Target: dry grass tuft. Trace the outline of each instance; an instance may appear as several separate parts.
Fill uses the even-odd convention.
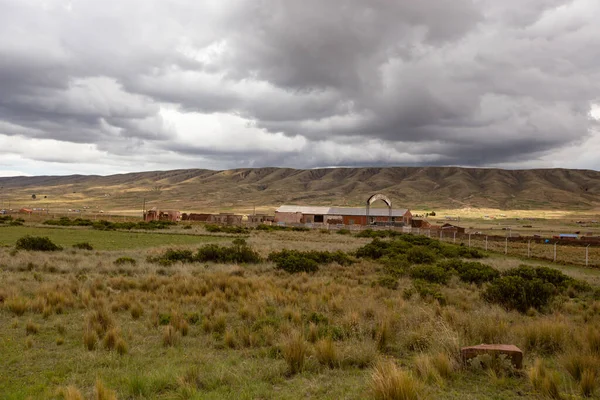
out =
[[[65,400],[85,400],[83,395],[82,394],[79,389],[74,386],[71,385],[66,387],[59,390],[59,396],[60,396]]]
[[[117,342],[120,338],[120,334],[117,328],[111,328],[106,334],[104,337],[103,342],[104,347],[108,350],[110,350],[115,349]]]
[[[132,318],[135,320],[139,319],[143,314],[143,310],[142,306],[138,303],[136,302],[131,306],[130,311]]]
[[[597,372],[593,370],[587,369],[582,372],[580,383],[580,389],[582,396],[587,397],[591,397],[593,396],[597,386]]]
[[[546,320],[547,321],[532,322],[526,325],[522,329],[523,343],[523,350],[536,352],[542,355],[552,355],[564,350],[572,339],[571,331],[568,325],[562,322]]]
[[[416,400],[421,398],[423,394],[423,386],[408,372],[400,369],[393,361],[387,360],[382,360],[375,366],[371,375],[371,380],[370,385],[374,398],[380,400]]]
[[[537,358],[534,365],[530,370],[528,375],[531,383],[535,390],[547,397],[554,399],[561,399],[559,387],[560,378],[558,374],[547,370],[542,360]]]
[[[107,388],[106,387],[101,380],[97,379],[95,386],[94,396],[95,394],[95,400],[117,400],[117,397],[115,392]]]
[[[308,346],[301,332],[299,331],[293,331],[285,338],[281,346],[281,348],[284,358],[288,365],[288,370],[290,374],[295,374],[301,372],[304,368],[305,360],[308,349]]]
[[[34,335],[38,333],[41,327],[30,320],[29,320],[26,325],[26,335]]]
[[[86,350],[93,351],[96,347],[96,345],[98,341],[98,337],[96,333],[96,332],[90,329],[85,329],[84,331],[83,338],[84,346],[88,349]]]
[[[122,338],[118,338],[117,342],[116,343],[116,350],[119,355],[125,355],[128,351],[128,347],[126,342]]]
[[[597,356],[600,356],[600,330],[592,328],[591,326],[588,330],[587,335],[587,340],[589,348],[592,353]]]
[[[315,346],[315,351],[317,359],[321,365],[326,366],[330,368],[337,368],[340,364],[337,351],[334,342],[329,338],[318,340]]]
[[[10,297],[5,302],[5,307],[17,316],[22,316],[27,310],[29,306],[27,299],[20,297]]]
[[[168,326],[165,326],[163,331],[162,340],[163,346],[167,347],[171,347],[177,345],[179,342],[179,334],[175,328],[171,325],[166,325]]]

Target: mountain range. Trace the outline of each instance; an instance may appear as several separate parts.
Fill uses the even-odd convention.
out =
[[[600,172],[589,170],[547,169],[514,170],[449,167],[371,167],[365,168],[330,168],[305,170],[281,168],[255,168],[216,171],[200,169],[142,172],[103,176],[92,175],[11,177],[0,178],[0,206],[8,208],[33,207],[126,210],[140,210],[144,207],[188,211],[226,212],[271,212],[281,204],[359,206],[373,193],[385,193],[397,207],[424,210],[464,208],[483,208],[533,210],[538,209],[591,210],[600,208]]]

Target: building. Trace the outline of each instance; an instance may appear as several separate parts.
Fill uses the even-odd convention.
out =
[[[156,209],[152,209],[144,212],[144,221],[148,222],[153,221],[169,221],[176,222],[181,220],[181,213],[178,211],[169,210],[167,211],[161,211]]]
[[[379,224],[383,225],[391,223],[398,226],[410,225],[412,220],[412,215],[408,209],[401,209],[353,207],[329,207],[309,206],[281,205],[275,212],[275,222],[279,223],[294,224],[330,224],[353,225],[375,225]]]
[[[464,235],[465,233],[465,228],[447,223],[446,223],[441,226],[441,230],[445,233],[456,233],[460,235]]]

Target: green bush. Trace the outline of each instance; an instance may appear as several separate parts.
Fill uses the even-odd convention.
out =
[[[378,285],[392,290],[396,290],[398,287],[398,278],[391,275],[385,275],[378,278],[377,283]]]
[[[337,234],[344,235],[350,235],[351,233],[351,231],[347,229],[340,229],[336,231]]]
[[[136,260],[130,257],[121,257],[117,259],[114,262],[115,265],[126,265],[124,264],[136,265]]]
[[[556,287],[550,283],[545,282],[539,279],[526,279],[520,276],[508,275],[494,280],[486,289],[483,293],[483,298],[489,302],[499,304],[510,310],[516,310],[523,313],[527,312],[531,307],[540,310],[548,305],[550,301],[556,292]]]
[[[57,251],[62,250],[62,247],[55,244],[47,237],[36,237],[27,235],[17,240],[15,248],[19,250],[40,251]]]
[[[567,288],[574,280],[574,279],[566,275],[559,270],[547,267],[533,267],[525,265],[521,265],[516,268],[511,269],[505,272],[503,275],[508,276],[518,276],[528,280],[531,280],[537,278],[545,282],[550,283],[559,288]]]
[[[82,243],[77,243],[72,246],[74,248],[85,250],[93,250],[93,246],[87,242],[80,242]]]
[[[308,272],[316,272],[318,269],[318,263],[314,260],[308,257],[303,256],[298,252],[288,254],[286,257],[278,257],[276,263],[276,267],[285,271],[289,273]]]
[[[390,257],[386,256],[381,258],[380,261],[383,265],[386,273],[397,278],[404,276],[408,271],[411,265],[404,254],[396,255]]]
[[[158,263],[164,265],[169,265],[176,262],[188,263],[199,262],[232,263],[260,263],[262,259],[259,254],[247,245],[244,239],[235,239],[230,247],[213,244],[208,244],[199,248],[195,254],[190,250],[180,250],[168,249],[164,254],[154,257],[148,257],[148,261]]]
[[[211,233],[217,233],[240,234],[245,234],[249,233],[249,229],[245,227],[237,226],[218,225],[214,224],[208,224],[204,226],[206,230]]]
[[[335,262],[341,265],[346,266],[350,265],[355,262],[349,255],[341,251],[332,252],[324,251],[309,251],[303,252],[295,250],[289,250],[285,249],[278,252],[269,253],[268,260],[275,263],[279,269],[290,270],[287,272],[299,272],[303,271],[308,272],[317,270],[319,264],[329,264]],[[310,260],[310,262],[298,261],[301,259]],[[313,267],[317,265],[317,269]]]
[[[435,262],[437,257],[435,253],[430,249],[426,247],[418,246],[409,249],[406,253],[408,261],[415,264],[427,264]]]
[[[410,274],[411,278],[419,280],[423,280],[431,283],[446,284],[451,276],[451,272],[441,267],[434,265],[418,265],[420,266],[415,266],[410,269]]]
[[[374,260],[379,259],[388,253],[388,250],[390,246],[390,242],[381,240],[376,238],[372,242],[361,247],[356,251],[356,256],[360,258],[369,258]]]
[[[0,216],[0,224],[6,223],[7,222],[11,222],[13,220],[12,216],[8,215],[6,216]]]
[[[413,285],[416,291],[422,299],[427,301],[432,300],[438,301],[440,305],[446,305],[446,299],[440,291],[439,286],[422,280],[414,280]]]
[[[492,281],[500,276],[500,272],[490,266],[477,262],[465,262],[458,259],[450,259],[444,261],[438,262],[438,266],[453,273],[456,273],[462,281],[470,283],[475,283],[479,285],[483,283]]]

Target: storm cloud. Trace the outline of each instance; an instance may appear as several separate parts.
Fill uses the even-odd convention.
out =
[[[420,1],[358,0],[307,1],[267,0],[236,0],[174,1],[124,0],[115,3],[86,0],[0,0],[0,173],[110,173],[136,170],[196,167],[223,168],[271,166],[312,167],[368,165],[450,165],[524,167],[564,167],[600,169],[600,134],[598,128],[600,93],[600,3],[596,0],[424,0]]]

